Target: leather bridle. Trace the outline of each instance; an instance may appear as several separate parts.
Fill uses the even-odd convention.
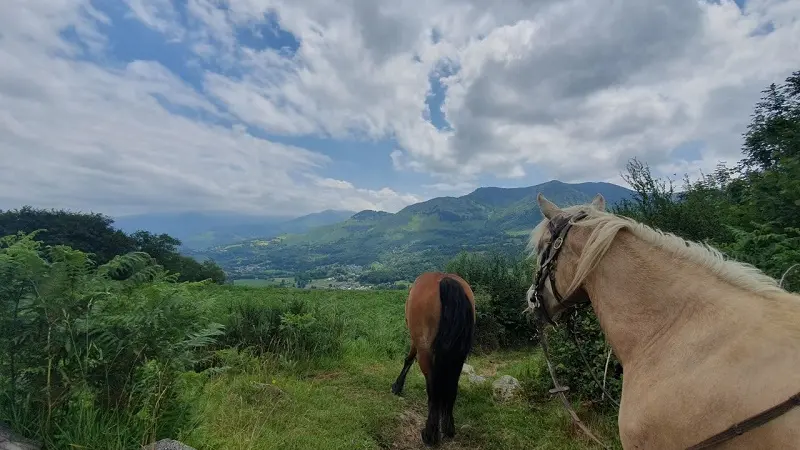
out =
[[[603,448],[610,448],[597,438],[580,419],[566,396],[569,387],[561,385],[558,380],[550,357],[548,341],[541,323],[543,320],[552,325],[557,326],[544,301],[545,283],[549,281],[551,291],[557,303],[565,309],[567,309],[580,303],[577,293],[573,292],[565,299],[557,290],[555,277],[557,260],[567,235],[574,223],[584,218],[588,215],[582,211],[574,215],[558,215],[550,219],[547,224],[551,238],[549,243],[539,252],[538,259],[539,264],[534,277],[534,282],[528,292],[528,302],[532,303],[534,315],[534,321],[541,346],[554,386],[549,392],[559,397],[563,405],[575,423],[591,438]]]
[[[549,281],[551,291],[557,303],[566,310],[590,300],[585,292],[572,292],[565,300],[557,290],[555,276],[557,260],[567,235],[574,223],[588,216],[582,211],[572,215],[559,214],[549,220],[547,226],[552,239],[539,253],[539,266],[535,274],[534,283],[528,291],[528,301],[533,300],[534,321],[545,358],[554,386],[549,393],[558,395],[573,420],[586,434],[603,447],[609,448],[593,434],[580,420],[565,395],[570,388],[559,384],[549,354],[549,346],[541,321],[543,320],[552,325],[557,326],[552,316],[547,310],[543,297],[545,282]],[[762,425],[784,414],[795,407],[800,407],[800,392],[786,400],[692,446],[687,450],[697,450],[713,447],[734,438]],[[579,351],[582,351],[572,328],[570,327],[573,339]],[[619,403],[612,399],[606,390],[598,384],[611,401],[619,407]],[[590,373],[592,373],[585,356],[580,353]]]
[[[557,290],[555,276],[557,260],[567,235],[574,223],[584,218],[588,215],[582,211],[572,216],[560,215],[554,217],[548,221],[547,226],[551,236],[551,240],[542,250],[539,255],[539,265],[537,269],[532,287],[533,305],[535,311],[550,324],[556,325],[544,302],[543,295],[545,286],[545,282],[549,281],[552,294],[557,302],[565,309],[582,302],[574,292],[565,300]]]

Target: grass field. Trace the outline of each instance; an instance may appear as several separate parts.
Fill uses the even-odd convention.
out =
[[[246,353],[227,349],[222,356],[228,369],[206,383],[200,402],[200,424],[181,440],[198,449],[307,449],[312,450],[343,449],[425,449],[418,436],[427,412],[424,381],[416,363],[409,374],[403,397],[391,395],[390,386],[399,372],[408,345],[403,313],[406,291],[363,292],[332,290],[306,290],[228,286],[209,290],[212,304],[239,301],[277,303],[303,299],[342,319],[344,326],[342,350],[335,356],[309,362],[250,356]],[[463,376],[455,411],[457,437],[441,447],[448,449],[573,449],[596,448],[569,420],[559,404],[540,393],[550,386],[528,380],[541,380],[538,349],[471,356],[467,362],[475,367],[477,373],[488,378],[483,385],[470,384]],[[523,385],[522,394],[511,402],[499,403],[493,400],[491,382],[504,373],[518,378]],[[579,414],[602,439],[618,448],[615,417],[595,416],[577,406]]]
[[[254,278],[248,279],[237,279],[232,281],[235,286],[252,287],[280,287],[281,281],[286,286],[291,287],[295,285],[295,279],[290,277],[279,277],[273,278],[258,279]],[[306,285],[306,289],[345,289],[343,290],[363,289],[366,287],[357,282],[347,281],[339,281],[327,279],[316,279],[312,280]]]
[[[237,286],[254,287],[277,286],[283,281],[286,285],[290,286],[294,285],[295,281],[294,278],[288,278],[284,278],[250,279],[237,279],[233,280],[233,284]]]

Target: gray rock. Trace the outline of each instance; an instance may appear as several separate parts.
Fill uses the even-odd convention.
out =
[[[40,450],[43,445],[39,442],[22,437],[12,432],[10,428],[5,423],[0,423],[0,450]]]
[[[468,364],[464,364],[462,367],[461,373],[469,375],[470,374],[474,374],[475,372],[474,367]]]
[[[175,440],[169,439],[163,439],[147,446],[143,447],[143,450],[196,450],[194,448]]]
[[[486,378],[482,376],[473,373],[469,373],[468,378],[469,382],[473,384],[481,384],[485,382]]]
[[[499,400],[503,401],[507,401],[514,397],[521,386],[517,379],[508,375],[504,375],[492,383],[494,397]]]

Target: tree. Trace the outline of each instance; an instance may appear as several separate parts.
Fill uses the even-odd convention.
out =
[[[167,234],[163,234],[157,235],[147,231],[139,230],[130,235],[133,240],[138,251],[145,252],[158,261],[162,265],[169,270],[170,265],[174,266],[178,265],[178,249],[181,244],[180,240]]]
[[[223,284],[226,279],[224,271],[212,260],[206,260],[201,263],[191,257],[180,255],[178,249],[181,244],[180,240],[167,234],[161,234],[157,235],[140,229],[130,236],[135,243],[136,250],[147,253],[169,272],[179,274],[178,281],[199,281],[210,279],[217,284]]]
[[[54,210],[36,209],[30,206],[26,206],[16,210],[0,211],[0,236],[15,235],[19,233],[29,234],[41,229],[36,238],[41,241],[43,245],[65,245],[89,254],[96,264],[103,264],[111,260],[114,256],[127,253],[135,249],[135,242],[123,232],[113,227],[113,219],[104,215],[95,213],[80,213],[63,210]]]
[[[781,85],[771,84],[763,93],[762,98],[757,104],[746,133],[743,151],[745,157],[740,164],[740,168],[745,171],[754,170],[770,170],[778,168],[787,157],[794,158],[800,155],[800,71],[796,71]]]

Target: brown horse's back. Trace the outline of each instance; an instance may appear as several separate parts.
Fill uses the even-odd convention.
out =
[[[405,307],[406,322],[410,333],[412,344],[418,349],[429,350],[433,344],[438,328],[441,312],[441,307],[439,289],[439,282],[445,277],[453,278],[461,284],[473,306],[473,318],[474,316],[474,294],[469,284],[458,275],[441,272],[426,272],[417,277],[410,290]],[[424,372],[428,368],[423,368]]]

